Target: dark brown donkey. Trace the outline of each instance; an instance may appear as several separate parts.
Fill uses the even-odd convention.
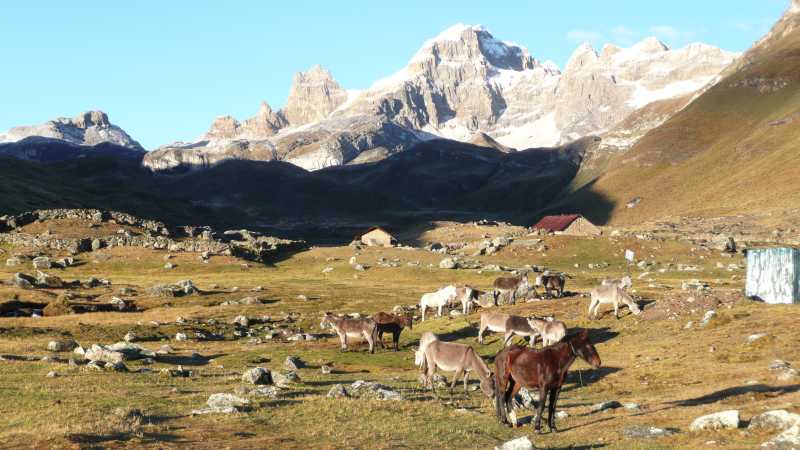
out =
[[[383,332],[392,333],[394,347],[394,351],[398,351],[399,341],[399,337],[402,331],[406,327],[411,330],[413,326],[413,319],[409,316],[403,316],[382,312],[378,312],[372,317],[377,325],[378,344],[384,349],[383,336]]]
[[[495,406],[498,419],[503,423],[508,424],[513,398],[522,387],[530,388],[538,388],[539,394],[538,409],[535,421],[535,431],[541,433],[541,421],[545,405],[549,397],[548,426],[551,432],[556,432],[555,420],[556,404],[569,368],[578,356],[596,369],[601,365],[601,360],[589,338],[587,329],[577,333],[566,336],[561,342],[540,350],[535,350],[517,346],[506,347],[495,356],[496,376]],[[512,415],[511,425],[516,427],[516,418]]]

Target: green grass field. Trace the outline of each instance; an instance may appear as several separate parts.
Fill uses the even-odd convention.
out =
[[[176,351],[175,358],[153,364],[154,373],[99,372],[55,362],[0,360],[0,446],[5,448],[124,447],[193,448],[487,448],[526,434],[542,448],[699,448],[715,440],[714,448],[753,448],[776,433],[741,430],[689,433],[688,426],[697,415],[738,408],[745,420],[768,409],[798,410],[798,382],[780,382],[766,368],[773,359],[800,361],[795,329],[800,313],[794,306],[764,306],[742,298],[742,272],[730,272],[715,265],[743,262],[711,252],[692,252],[686,243],[604,238],[546,237],[546,253],[511,246],[481,261],[516,267],[534,263],[570,273],[569,298],[501,307],[505,311],[521,314],[554,314],[569,326],[590,328],[604,366],[594,371],[584,362],[575,363],[558,406],[570,415],[559,422],[560,433],[535,435],[529,425],[515,430],[498,424],[490,401],[479,392],[443,394],[438,400],[420,389],[412,356],[419,336],[427,330],[473,346],[489,361],[499,349],[498,336],[491,336],[483,347],[475,342],[479,314],[418,322],[402,335],[400,352],[381,350],[371,356],[360,343],[342,354],[335,337],[309,342],[268,341],[251,345],[248,338],[234,339],[228,322],[237,315],[282,317],[289,313],[300,314],[295,327],[316,334],[323,311],[372,313],[418,302],[419,296],[448,283],[468,283],[487,290],[497,273],[437,268],[442,256],[421,250],[365,249],[356,259],[371,267],[365,272],[354,272],[348,261],[355,251],[348,247],[316,247],[271,266],[254,266],[244,271],[236,258],[214,257],[205,265],[193,254],[175,254],[176,269],[163,269],[165,252],[121,247],[78,255],[79,267],[50,271],[68,281],[94,276],[111,279],[114,287],[75,291],[104,303],[123,286],[135,287],[137,294],[129,297],[144,311],[131,313],[93,313],[37,318],[0,318],[0,354],[45,356],[47,341],[69,335],[85,346],[117,342],[130,330],[145,339],[141,345],[154,350],[168,342]],[[633,272],[638,295],[649,303],[641,316],[604,314],[598,321],[586,320],[587,299],[580,296],[605,277],[625,274],[623,251],[628,247],[656,263],[692,264],[704,269],[698,273],[650,271],[655,289]],[[298,372],[303,381],[276,400],[253,397],[249,412],[192,416],[189,411],[203,407],[210,393],[235,392],[244,370],[260,365],[279,371],[287,355],[297,355],[310,365]],[[403,393],[407,400],[401,402],[325,398],[331,385],[359,380],[377,381]],[[218,341],[172,341],[175,332],[214,326],[174,323],[179,316],[189,319],[216,319],[226,339]],[[170,283],[189,278],[206,293],[173,299],[147,296],[147,288],[158,283]],[[626,440],[620,432],[632,424],[676,428],[679,433],[660,439]],[[3,284],[0,297],[46,303],[54,300],[61,290],[22,291]],[[202,362],[183,364],[194,376],[180,379],[158,373],[195,351],[205,357]],[[484,230],[438,226],[422,239],[461,235],[468,240],[482,235]],[[640,409],[591,413],[591,405],[610,400],[638,403]],[[698,277],[713,286],[710,294],[680,292],[681,280]],[[718,318],[705,328],[683,329],[688,320],[698,324],[708,305],[717,303]],[[117,418],[115,409],[139,408],[146,418],[140,427]],[[220,304],[254,295],[266,302],[260,305]],[[377,258],[398,259],[398,268],[377,267]],[[759,331],[770,337],[747,345],[746,337]],[[1,266],[0,277],[8,280],[16,269]],[[608,262],[603,270],[589,270],[588,263]],[[335,372],[324,376],[318,366],[331,364]],[[131,371],[143,366],[140,362],[130,361]],[[7,254],[25,250],[5,247]],[[56,370],[58,378],[44,376]]]

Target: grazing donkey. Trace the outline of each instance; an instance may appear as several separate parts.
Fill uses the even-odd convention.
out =
[[[477,304],[477,300],[480,295],[480,291],[477,290],[468,285],[456,287],[456,296],[451,300],[450,307],[457,307],[459,303],[462,308],[462,312],[465,316],[470,313],[473,304]]]
[[[454,377],[450,386],[451,392],[463,373],[464,392],[467,392],[468,379],[471,372],[475,372],[480,380],[481,389],[487,397],[494,397],[495,393],[494,384],[494,379],[490,370],[481,357],[476,353],[472,347],[462,344],[439,341],[438,337],[430,332],[425,332],[420,339],[420,346],[415,355],[415,364],[420,367],[424,377],[425,387],[429,387],[438,399],[438,395],[432,378],[437,368],[446,371],[455,371]]]
[[[370,353],[374,353],[375,338],[377,337],[377,323],[371,318],[364,318],[356,319],[336,316],[328,312],[326,312],[319,326],[323,329],[328,327],[332,327],[339,337],[342,351],[347,351],[348,338],[362,338],[367,341]]]
[[[619,308],[620,304],[626,305],[633,314],[638,315],[641,311],[636,302],[617,284],[596,287],[591,292],[591,301],[589,306],[588,315],[589,319],[596,318],[599,306],[604,303],[609,303],[614,305],[614,315],[619,320]]]
[[[537,332],[528,323],[526,319],[522,317],[505,314],[489,312],[483,312],[480,317],[481,318],[478,336],[478,342],[483,344],[483,334],[488,330],[494,332],[504,333],[504,345],[508,345],[515,334],[516,335],[529,338],[529,345],[533,346]]]
[[[504,295],[508,298],[507,303],[512,304],[516,304],[516,295],[519,290],[522,289],[528,290],[529,286],[528,274],[527,272],[520,275],[512,277],[500,277],[494,280],[493,285],[493,296],[495,305],[497,307],[499,298]]]
[[[548,346],[556,343],[562,340],[566,334],[566,325],[562,322],[554,320],[552,317],[542,318],[532,317],[528,319],[529,326],[536,331],[542,338],[543,346]]]
[[[427,293],[422,296],[420,300],[420,308],[422,312],[422,321],[425,320],[426,311],[428,307],[437,308],[437,315],[441,318],[443,307],[451,304],[457,296],[457,288],[453,285],[449,285],[433,293]]]
[[[620,279],[606,279],[602,280],[602,286],[609,286],[616,285],[623,289],[627,289],[632,287],[632,279],[630,275],[626,275]]]
[[[398,351],[399,341],[399,336],[404,328],[412,329],[413,325],[413,320],[411,316],[403,316],[382,312],[378,312],[371,318],[376,322],[377,330],[377,341],[381,348],[385,348],[383,341],[383,333],[387,332],[392,334],[394,347],[394,351]]]
[[[561,389],[565,381],[568,370],[575,360],[579,357],[595,368],[601,367],[601,360],[589,337],[587,330],[583,330],[575,334],[566,337],[563,341],[540,350],[527,349],[517,346],[505,347],[495,356],[495,385],[496,389],[495,404],[496,414],[500,422],[516,427],[516,418],[513,413],[512,404],[513,399],[522,386],[529,389],[538,388],[540,400],[537,405],[538,413],[535,420],[535,431],[541,433],[541,425],[545,404],[548,403],[548,425],[552,433],[556,432],[555,419],[556,406]]]
[[[552,298],[552,291],[556,291],[556,298],[562,298],[566,281],[566,276],[563,274],[542,274],[544,275],[537,276],[535,286],[545,288],[545,294],[548,298]]]

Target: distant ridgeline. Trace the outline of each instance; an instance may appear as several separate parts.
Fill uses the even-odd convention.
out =
[[[171,230],[162,222],[141,219],[129,214],[112,211],[102,211],[94,209],[53,209],[33,211],[11,216],[0,216],[0,242],[18,246],[59,250],[75,254],[113,247],[138,247],[164,250],[202,253],[206,258],[210,255],[228,255],[266,263],[288,252],[297,251],[306,247],[305,241],[281,239],[246,230],[230,230],[218,233],[209,227],[197,227],[191,226],[179,227]],[[124,225],[139,229],[135,231],[120,228],[116,233],[100,237],[68,238],[59,237],[49,232],[34,234],[25,232],[24,227],[35,222],[44,222],[64,219],[74,220],[98,225],[102,223]]]

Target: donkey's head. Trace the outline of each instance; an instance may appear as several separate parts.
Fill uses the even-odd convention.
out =
[[[320,323],[320,329],[324,329],[330,326],[332,322],[331,321],[333,317],[331,313],[326,311]]]
[[[408,327],[409,331],[413,329],[413,314],[409,313],[403,316],[399,316],[400,324],[401,326]]]
[[[481,378],[480,387],[483,393],[489,398],[494,398],[496,394],[495,378],[493,373],[489,372],[489,377]]]
[[[569,339],[569,343],[575,353],[578,356],[596,369],[601,366],[601,360],[596,350],[589,337],[588,330],[584,329],[574,335]]]

